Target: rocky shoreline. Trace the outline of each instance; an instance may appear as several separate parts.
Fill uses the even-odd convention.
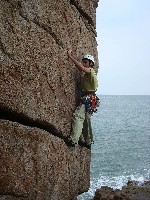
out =
[[[136,181],[128,181],[127,185],[122,188],[121,190],[117,189],[115,190],[109,187],[105,186],[101,187],[101,188],[96,190],[94,198],[91,200],[150,200],[150,181],[146,181],[143,183],[142,184]]]

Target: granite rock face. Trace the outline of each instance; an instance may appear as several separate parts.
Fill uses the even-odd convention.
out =
[[[0,118],[1,116],[0,126],[0,199],[5,200],[27,199],[29,200],[54,199],[69,200],[73,199],[79,194],[88,190],[89,186],[90,164],[90,150],[79,146],[74,149],[67,147],[63,139],[70,134],[72,114],[75,108],[77,100],[77,89],[79,73],[72,63],[67,59],[67,50],[71,49],[78,58],[87,53],[93,54],[96,59],[96,71],[98,65],[97,56],[96,29],[96,16],[95,16],[98,0],[60,0],[56,1],[44,0],[32,0],[28,1],[18,0],[0,0]]]
[[[92,53],[97,59],[97,50],[95,26],[95,15],[96,5],[95,1],[61,1],[61,0],[53,2],[54,1],[44,0],[22,1],[0,0],[0,6],[1,10],[0,15],[0,25],[1,29],[0,38],[0,59],[1,63],[0,74],[0,89],[1,93],[0,100],[1,106],[23,115],[35,121],[42,121],[54,125],[58,132],[57,134],[68,135],[70,131],[72,111],[74,110],[76,101],[76,91],[77,71],[71,62],[68,62],[67,53],[67,49],[70,49],[79,57],[86,53]]]
[[[28,126],[21,125],[15,122],[11,122],[7,120],[1,120],[0,127],[0,146],[1,144],[0,153],[1,158],[0,167],[0,199],[36,199],[40,200],[43,199],[47,200],[52,199],[73,199],[77,194],[82,192],[88,189],[89,185],[89,167],[90,155],[89,151],[85,148],[77,147],[76,150],[67,147],[63,140],[46,132],[46,131],[36,128],[26,127]]]

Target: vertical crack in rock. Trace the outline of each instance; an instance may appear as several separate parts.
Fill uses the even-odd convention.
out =
[[[30,20],[26,17],[20,12],[19,15],[26,20],[26,21],[31,22],[35,24],[44,30],[49,34],[50,34],[55,41],[57,45],[58,45],[63,48],[63,45],[62,41],[60,41],[54,32],[53,32],[51,27],[45,24],[44,24],[41,22],[35,19],[34,20]]]
[[[56,43],[58,45],[62,47],[63,47],[63,45],[62,41],[58,39],[56,34],[53,32],[51,27],[41,23],[39,21],[35,21],[34,19],[33,23],[34,23],[43,29],[52,36]]]
[[[9,53],[8,53],[4,45],[3,44],[1,37],[0,38],[0,50],[6,55],[11,58],[13,56]]]
[[[46,31],[46,32],[52,36],[56,43],[58,45],[63,48],[63,44],[61,40],[59,40],[59,39],[55,33],[53,31],[51,27],[45,24],[44,24],[37,19],[39,18],[35,19],[28,19],[28,17],[24,15],[23,16],[23,12],[22,14],[20,10],[21,6],[21,4],[18,0],[17,4],[12,2],[9,0],[4,0],[7,2],[10,4],[11,4],[11,5],[14,9],[18,8],[19,12],[19,14],[22,18],[28,22],[31,22],[35,24],[39,27]],[[1,48],[1,44],[0,46]]]
[[[92,19],[82,8],[78,3],[79,2],[73,1],[75,0],[70,0],[70,4],[74,5],[80,14],[87,20],[88,20],[88,24],[92,24],[90,25],[94,26],[94,23]]]

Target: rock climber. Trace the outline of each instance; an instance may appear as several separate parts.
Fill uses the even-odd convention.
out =
[[[68,51],[68,56],[73,62],[79,71],[81,71],[81,78],[80,105],[78,106],[73,114],[72,125],[72,129],[71,134],[67,141],[70,146],[75,147],[75,145],[79,142],[80,146],[81,144],[79,140],[80,136],[83,135],[84,141],[83,143],[82,141],[82,145],[90,149],[91,149],[91,144],[93,143],[93,139],[91,123],[91,118],[92,114],[96,111],[96,107],[99,99],[98,98],[95,93],[97,89],[98,85],[97,77],[94,69],[94,65],[95,61],[93,56],[89,54],[85,55],[82,59],[82,63],[77,60],[73,55],[71,50]]]

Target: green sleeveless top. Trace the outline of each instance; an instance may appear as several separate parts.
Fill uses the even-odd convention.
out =
[[[81,90],[85,92],[92,91],[96,91],[98,86],[98,82],[96,74],[94,69],[92,68],[91,67],[91,72],[92,73],[88,74],[85,73],[81,80]]]

